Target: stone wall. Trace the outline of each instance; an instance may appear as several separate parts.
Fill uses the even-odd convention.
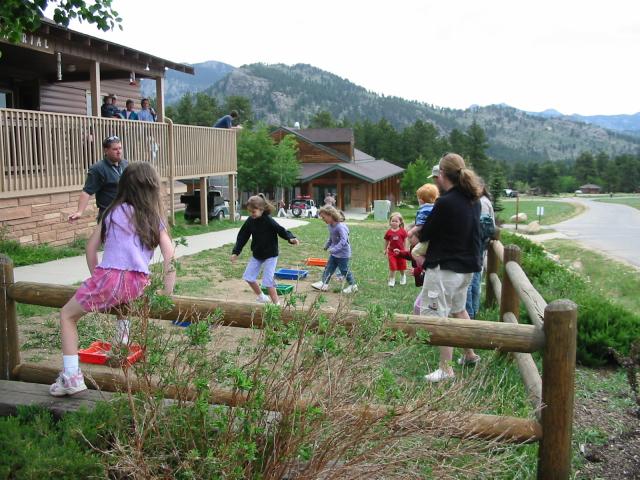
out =
[[[77,210],[78,201],[81,191],[38,195],[4,199],[0,199],[0,237],[17,241],[24,245],[45,243],[52,246],[71,244],[76,239],[88,237],[92,232],[96,224],[97,210],[93,196],[82,217],[73,223],[68,223],[68,216]],[[186,185],[176,182],[175,187],[175,203],[177,211],[185,207],[179,202],[180,194],[186,192]],[[165,183],[165,208],[169,211],[169,200],[168,189]]]
[[[0,232],[5,238],[19,241],[22,244],[37,244],[44,243],[54,246],[70,244],[77,238],[86,237],[92,232],[96,223],[95,219],[97,212],[93,198],[83,217],[72,224],[67,221],[68,215],[76,211],[80,191],[40,195],[28,196],[6,199],[0,199]]]

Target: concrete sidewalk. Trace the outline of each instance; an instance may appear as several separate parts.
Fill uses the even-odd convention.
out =
[[[85,256],[76,256],[34,265],[14,268],[14,281],[22,281],[70,285],[84,280],[90,276]],[[236,238],[240,227],[186,237],[188,246],[177,245],[175,258],[183,256],[196,254],[204,250],[216,248],[229,244],[235,243]],[[275,218],[276,221],[286,228],[290,229],[307,224],[307,221],[283,218]],[[158,248],[153,255],[152,263],[160,262],[162,257]],[[231,248],[228,253],[231,255]]]

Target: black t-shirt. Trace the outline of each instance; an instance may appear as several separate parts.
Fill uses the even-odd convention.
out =
[[[83,191],[90,195],[96,195],[96,203],[100,211],[104,211],[115,198],[117,191],[118,183],[121,176],[129,163],[125,160],[121,160],[117,167],[105,158],[90,167],[88,171]]]
[[[459,273],[481,272],[482,258],[481,253],[482,249],[480,223],[481,204],[478,200],[473,201],[465,196],[456,186],[438,198],[420,233],[420,241],[429,241],[428,247],[424,264],[424,268],[434,268],[439,265],[441,269],[453,271]]]
[[[251,250],[254,257],[259,260],[264,260],[273,257],[278,256],[278,236],[286,240],[296,238],[291,232],[287,230],[275,221],[269,214],[263,213],[264,214],[256,219],[249,217],[242,226],[238,234],[232,253],[238,256],[251,236]]]

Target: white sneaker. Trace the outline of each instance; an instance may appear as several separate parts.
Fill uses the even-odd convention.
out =
[[[328,284],[327,284],[322,281],[317,281],[319,282],[312,283],[311,286],[314,289],[322,291],[327,291],[329,287]]]
[[[78,393],[87,389],[82,372],[78,368],[77,373],[70,375],[63,372],[60,373],[55,383],[50,386],[49,393],[53,396],[59,397]]]
[[[354,293],[358,291],[358,286],[355,284],[348,286],[342,290],[342,293],[347,294],[349,294]]]
[[[271,302],[271,298],[263,293],[261,293],[261,294],[257,296],[256,301],[257,303],[266,304],[264,303],[269,303]]]
[[[394,287],[395,285],[395,278],[388,280],[388,286],[390,287]]]
[[[437,370],[429,374],[424,376],[424,379],[429,382],[436,383],[444,380],[456,378],[454,372],[448,373],[441,369],[437,369]]]
[[[400,281],[400,285],[406,285],[407,281],[407,279],[406,274],[402,274]]]

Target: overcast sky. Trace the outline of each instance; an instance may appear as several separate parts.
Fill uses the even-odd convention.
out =
[[[326,0],[321,1],[265,0],[113,0],[113,5],[123,19],[124,31],[99,32],[93,26],[73,24],[72,28],[173,61],[193,63],[215,60],[238,66],[255,62],[292,64],[306,63],[331,72],[375,92],[454,108],[503,103],[531,112],[554,108],[566,114],[630,114],[640,111],[640,0],[398,0],[394,1]]]

